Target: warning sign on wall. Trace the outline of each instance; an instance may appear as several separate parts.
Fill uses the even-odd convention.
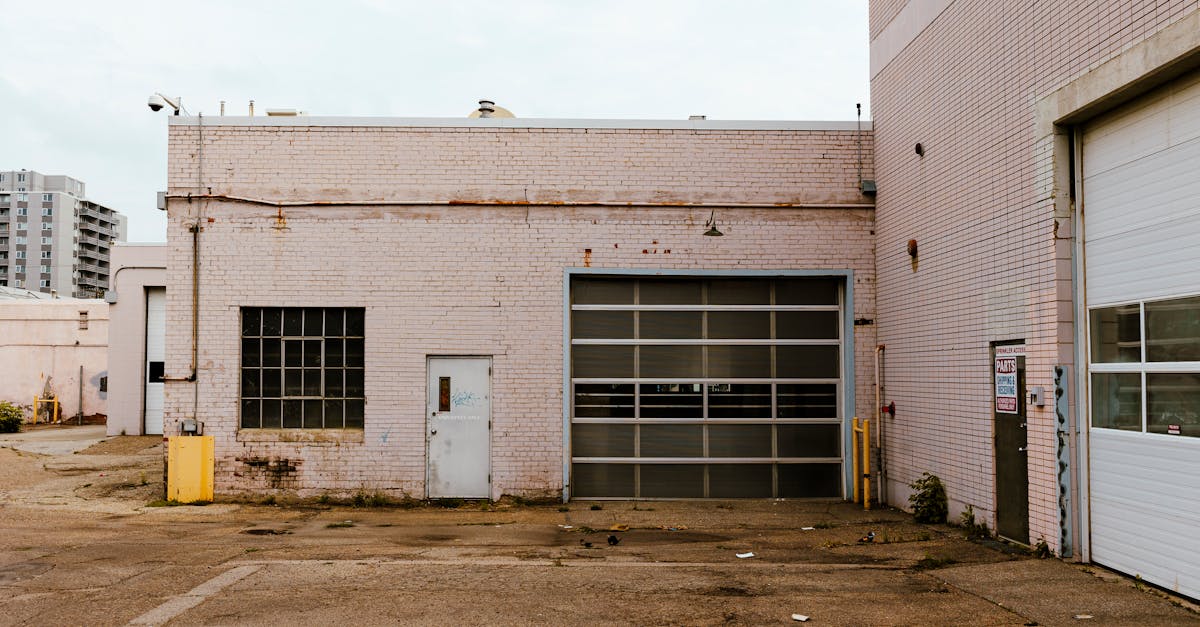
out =
[[[995,347],[994,377],[995,383],[995,405],[997,413],[1019,413],[1018,407],[1018,376],[1017,358],[1024,356],[1025,345],[1005,345]]]

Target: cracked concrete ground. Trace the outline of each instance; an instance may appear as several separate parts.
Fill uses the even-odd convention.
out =
[[[400,624],[713,625],[790,623],[795,612],[820,625],[1200,625],[1200,616],[1183,603],[1099,569],[1001,551],[966,540],[957,528],[915,524],[907,514],[891,509],[867,512],[850,504],[800,501],[646,502],[571,503],[568,507],[469,504],[458,508],[358,508],[326,505],[286,506],[222,503],[201,507],[146,507],[161,494],[161,438],[103,438],[102,432],[61,430],[0,437],[0,520],[0,624]],[[858,542],[870,530],[877,534],[874,543]]]

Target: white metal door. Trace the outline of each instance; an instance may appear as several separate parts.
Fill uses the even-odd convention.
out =
[[[145,332],[146,362],[144,366],[144,434],[163,434],[164,386],[162,380],[165,358],[165,337],[166,307],[165,288],[148,288],[146,292],[146,328]]]
[[[427,427],[428,448],[427,490],[429,498],[490,498],[490,485],[491,359],[487,357],[428,357],[427,405],[429,417]]]
[[[1196,429],[1199,362],[1195,360],[1197,340],[1192,327],[1176,322],[1196,315],[1195,297],[1200,294],[1200,177],[1195,176],[1200,159],[1200,75],[1183,78],[1088,124],[1082,134],[1082,157],[1086,300],[1089,312],[1089,488],[1091,557],[1094,561],[1192,597],[1200,597],[1200,479],[1200,437]]]

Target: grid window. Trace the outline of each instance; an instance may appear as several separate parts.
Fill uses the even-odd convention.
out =
[[[46,193],[42,194],[42,201],[45,202],[51,202],[53,201],[53,197],[51,193]],[[43,215],[48,215],[50,214],[43,213]]]
[[[259,308],[243,307],[242,311],[241,427],[245,429],[362,429],[364,424],[364,308]]]

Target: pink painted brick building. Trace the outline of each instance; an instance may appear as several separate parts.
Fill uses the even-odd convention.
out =
[[[1195,241],[1200,193],[1195,180],[1200,52],[1200,4],[1196,0],[1008,3],[977,0],[875,0],[870,3],[872,107],[876,130],[878,322],[879,342],[886,345],[885,400],[896,402],[896,416],[886,420],[887,499],[903,505],[912,481],[928,470],[946,482],[953,516],[967,508],[1006,537],[1099,562],[1195,597],[1200,593],[1200,544],[1185,539],[1200,522],[1196,477],[1200,465],[1200,411],[1200,356],[1183,320],[1196,315]],[[1010,392],[1005,353],[1022,356],[1023,389],[1012,406]],[[917,241],[917,257],[908,255],[910,239]],[[1029,397],[1040,387],[1050,400]]]
[[[846,479],[844,429],[851,415],[872,413],[875,291],[873,199],[860,193],[860,178],[872,178],[871,134],[852,123],[788,123],[302,118],[171,118],[169,145],[169,261],[165,433],[178,434],[183,420],[195,417],[216,440],[217,493],[349,494],[361,490],[421,498],[440,496],[842,496]],[[712,225],[724,236],[705,236]]]

